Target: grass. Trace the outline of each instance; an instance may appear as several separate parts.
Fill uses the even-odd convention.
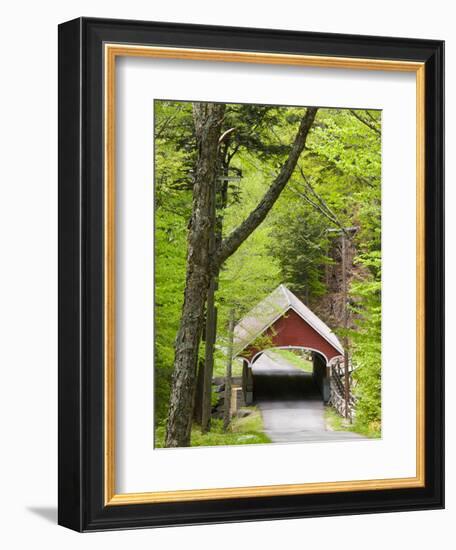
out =
[[[258,444],[270,443],[271,441],[263,431],[263,420],[260,411],[255,407],[244,407],[252,412],[250,415],[242,418],[234,418],[231,423],[226,433],[223,429],[223,421],[220,419],[213,419],[211,423],[211,431],[205,434],[202,434],[199,426],[193,426],[191,434],[191,447],[208,446]],[[159,426],[155,433],[155,446],[161,449],[164,445],[165,427]]]
[[[233,433],[262,433],[264,429],[263,420],[260,412],[257,407],[251,406],[243,408],[252,411],[250,415],[240,418],[235,417],[232,421],[230,428]]]
[[[313,373],[313,362],[302,357],[299,352],[295,352],[291,350],[275,349],[272,353],[278,355],[290,363],[294,366],[305,372]]]
[[[325,418],[327,426],[333,431],[353,431],[353,426],[347,422],[344,418],[339,415],[334,408],[330,406],[325,406]]]
[[[353,425],[353,430],[360,434],[370,438],[381,438],[381,422],[372,422],[366,425],[355,421]]]
[[[381,426],[377,422],[367,426],[355,421],[353,424],[350,423],[338,414],[332,406],[325,406],[325,418],[328,428],[334,431],[351,431],[370,438],[381,438]]]

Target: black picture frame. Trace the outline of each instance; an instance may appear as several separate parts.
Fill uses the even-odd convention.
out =
[[[435,40],[379,37],[119,20],[79,18],[59,25],[59,403],[59,470],[58,474],[59,524],[77,531],[92,531],[130,528],[309,517],[443,508],[444,502],[444,42]],[[106,506],[104,498],[104,477],[103,278],[103,44],[108,42],[181,47],[376,59],[419,61],[425,63],[425,244],[426,254],[425,277],[425,486],[421,488],[392,489],[165,503]]]

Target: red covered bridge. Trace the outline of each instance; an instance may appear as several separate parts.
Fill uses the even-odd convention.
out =
[[[331,365],[335,360],[340,361],[345,353],[337,337],[326,324],[292,293],[283,285],[281,285],[251,310],[237,325],[234,332],[234,355],[243,359],[243,389],[246,403],[251,403],[253,399],[254,385],[254,379],[252,373],[252,365],[263,352],[271,348],[298,348],[313,351],[313,376],[326,402],[330,397],[329,371]]]

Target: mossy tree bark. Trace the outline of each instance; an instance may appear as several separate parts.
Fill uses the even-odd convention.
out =
[[[225,108],[224,104],[200,103],[193,103],[193,116],[198,148],[198,155],[193,193],[192,215],[188,231],[186,281],[184,299],[180,325],[175,344],[175,358],[165,444],[168,447],[190,446],[190,440],[193,400],[196,376],[196,368],[199,342],[204,314],[204,309],[211,270],[209,248],[210,238],[214,231],[214,218],[211,214],[212,195],[215,189],[217,169],[217,155],[221,126]]]

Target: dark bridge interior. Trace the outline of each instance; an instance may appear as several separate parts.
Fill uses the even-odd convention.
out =
[[[312,374],[303,372],[294,374],[264,373],[255,373],[255,370],[253,376],[254,382],[253,386],[254,390],[253,395],[254,402],[267,400],[271,401],[278,400],[276,401],[307,400],[321,400],[322,396],[313,378]]]
[[[264,353],[255,361],[252,367],[253,381],[253,402],[268,401],[318,400],[322,400],[322,394],[317,384],[313,373],[302,371],[283,360]]]

